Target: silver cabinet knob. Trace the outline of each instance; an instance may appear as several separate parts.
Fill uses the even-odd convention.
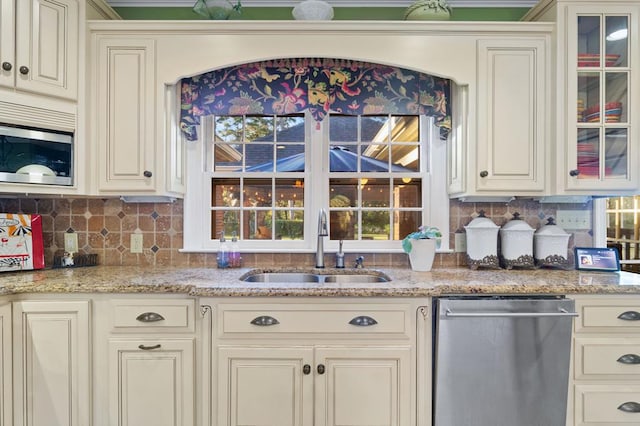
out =
[[[2,62],[2,69],[5,71],[10,71],[12,68],[12,64],[9,62]]]
[[[481,178],[483,178],[487,177],[489,173],[487,172],[489,171],[484,170],[486,171],[481,171],[479,175],[480,175]]]
[[[23,75],[27,75],[29,72],[29,68],[25,66],[22,66],[19,68],[19,72]]]

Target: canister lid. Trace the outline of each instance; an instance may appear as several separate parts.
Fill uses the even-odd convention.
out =
[[[495,223],[485,216],[484,210],[481,210],[476,218],[472,220],[469,224],[465,226],[465,229],[491,229],[500,228]]]
[[[539,228],[535,233],[537,235],[554,235],[565,236],[570,235],[566,231],[556,224],[553,217],[549,217],[547,220],[547,224]]]
[[[520,231],[532,231],[534,230],[529,224],[522,220],[519,213],[515,212],[513,215],[513,218],[504,225],[503,224],[502,230],[506,230],[513,231],[515,230]]]

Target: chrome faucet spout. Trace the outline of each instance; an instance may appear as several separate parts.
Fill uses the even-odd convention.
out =
[[[328,236],[327,219],[326,209],[320,209],[319,213],[318,222],[317,248],[316,253],[316,268],[324,268],[324,254],[323,237]]]

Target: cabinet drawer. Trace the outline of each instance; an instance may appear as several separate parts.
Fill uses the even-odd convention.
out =
[[[405,306],[381,305],[367,305],[355,310],[353,306],[303,304],[305,305],[284,305],[266,304],[264,305],[220,305],[218,326],[218,330],[221,335],[230,334],[248,334],[252,333],[263,334],[274,333],[282,335],[290,335],[302,333],[307,333],[339,335],[382,335],[409,336],[410,322],[409,313]]]
[[[575,385],[575,425],[589,425],[630,424],[640,425],[640,412],[628,412],[623,410],[623,403],[628,407],[633,407],[634,403],[640,405],[640,386],[608,385]]]
[[[576,308],[580,315],[576,322],[576,332],[636,332],[640,333],[640,300],[622,300],[618,299],[609,301],[600,299],[601,300],[588,301],[582,300],[576,301]]]
[[[619,338],[612,339],[602,338],[575,338],[575,379],[589,379],[636,380],[640,379],[640,338],[627,339]]]
[[[193,300],[116,300],[112,302],[112,331],[117,332],[139,331],[142,329],[165,330],[171,332],[194,332],[194,324],[195,304]]]

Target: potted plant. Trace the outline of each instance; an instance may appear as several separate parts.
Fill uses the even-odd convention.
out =
[[[423,226],[418,227],[418,231],[408,234],[402,241],[403,250],[409,255],[410,264],[412,269],[416,271],[431,271],[436,249],[440,246],[440,239],[443,235],[437,227]]]

